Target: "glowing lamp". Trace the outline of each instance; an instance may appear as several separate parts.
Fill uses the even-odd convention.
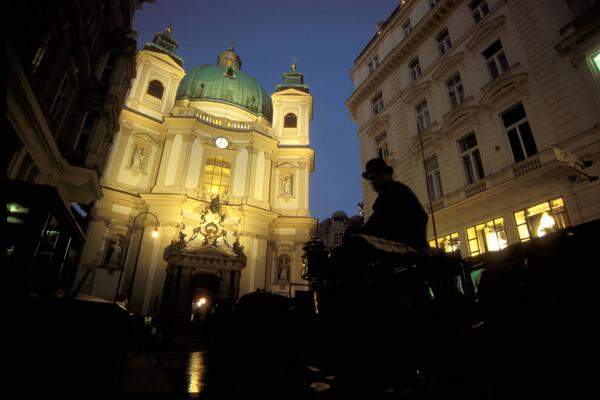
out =
[[[207,301],[205,298],[201,298],[197,300],[196,305],[199,308],[203,306]]]
[[[538,237],[542,237],[546,235],[547,233],[553,229],[555,225],[555,221],[553,217],[546,212],[544,212],[541,217],[539,225],[537,229],[537,233]]]
[[[158,228],[154,228],[156,229],[151,232],[151,237],[155,239],[159,237],[159,235]]]

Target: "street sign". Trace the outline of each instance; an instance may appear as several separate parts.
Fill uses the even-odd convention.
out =
[[[586,163],[574,154],[561,149],[557,147],[554,147],[554,152],[557,159],[560,163],[577,171],[584,174],[583,169],[587,166]]]
[[[591,165],[592,165],[592,161],[584,161],[574,154],[564,150],[557,147],[553,147],[556,158],[559,163],[573,170],[586,177],[589,182],[592,182],[598,180],[598,176],[590,176],[583,170]],[[570,175],[569,179],[574,182],[578,180],[576,175]]]

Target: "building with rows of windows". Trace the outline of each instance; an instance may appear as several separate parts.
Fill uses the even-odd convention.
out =
[[[6,131],[3,149],[6,175],[2,190],[5,197],[7,217],[7,264],[21,275],[24,291],[50,294],[70,290],[85,236],[91,204],[102,196],[100,173],[104,166],[119,123],[118,117],[135,74],[136,33],[132,29],[133,14],[146,0],[37,1],[9,1],[5,11],[7,32],[6,39],[7,74],[6,81]]]
[[[213,304],[219,299],[230,300],[259,288],[287,294],[290,284],[301,282],[302,248],[317,224],[309,212],[309,180],[314,154],[310,147],[309,134],[312,115],[312,97],[302,75],[293,64],[273,93],[269,95],[258,81],[242,70],[242,61],[232,48],[220,53],[216,65],[201,65],[184,71],[183,61],[176,53],[178,45],[169,27],[136,53],[137,74],[120,117],[120,127],[101,179],[104,197],[96,203],[81,267],[81,275],[91,271],[82,290],[95,296],[113,299],[117,293],[129,294],[130,310],[147,315],[157,315],[159,309],[187,320],[200,297]]]
[[[600,170],[600,13],[598,1],[587,0],[403,0],[396,8],[355,60],[350,73],[356,88],[346,103],[358,127],[362,165],[374,157],[382,157],[395,169],[395,178],[412,187],[430,214],[428,233],[430,243],[449,251],[460,250],[463,255],[472,256],[501,249],[512,243],[527,241],[564,227],[600,218],[600,182],[588,178],[598,175]],[[367,183],[362,182],[367,217],[376,195]],[[586,168],[571,168],[563,162],[565,153]]]
[[[364,223],[362,215],[355,215],[349,218],[344,211],[339,210],[335,212],[329,217],[319,222],[317,227],[316,238],[321,241],[327,249],[332,249],[342,244],[345,232],[350,227],[359,227]]]

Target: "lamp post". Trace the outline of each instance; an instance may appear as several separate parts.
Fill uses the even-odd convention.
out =
[[[435,247],[437,248],[439,247],[438,243],[434,212],[433,208],[431,192],[429,184],[429,181],[427,177],[427,170],[425,164],[425,155],[422,135],[421,128],[417,127],[417,131],[419,139],[420,144],[420,148],[423,162],[423,167],[425,175],[425,180],[427,193],[429,202],[432,225],[434,236]]]
[[[119,292],[123,275],[125,268],[125,264],[127,259],[131,241],[132,234],[136,224],[137,218],[143,215],[150,215],[154,217],[156,221],[155,228],[151,233],[152,238],[155,239],[159,237],[159,233],[158,228],[160,224],[158,217],[154,214],[150,212],[142,212],[135,216],[135,217],[128,235],[126,250],[121,264],[121,270],[115,293],[115,303]],[[143,239],[143,231],[142,233],[137,251],[132,274],[127,294],[128,302],[131,298],[135,277],[137,270],[138,261],[142,243]]]

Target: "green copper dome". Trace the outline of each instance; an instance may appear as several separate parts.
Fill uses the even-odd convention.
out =
[[[218,65],[201,65],[188,72],[180,83],[177,94],[177,99],[208,100],[239,106],[255,114],[260,114],[270,121],[272,120],[272,105],[271,98],[256,79],[238,69],[241,65],[241,61],[237,64],[228,60],[221,62],[221,58]]]

